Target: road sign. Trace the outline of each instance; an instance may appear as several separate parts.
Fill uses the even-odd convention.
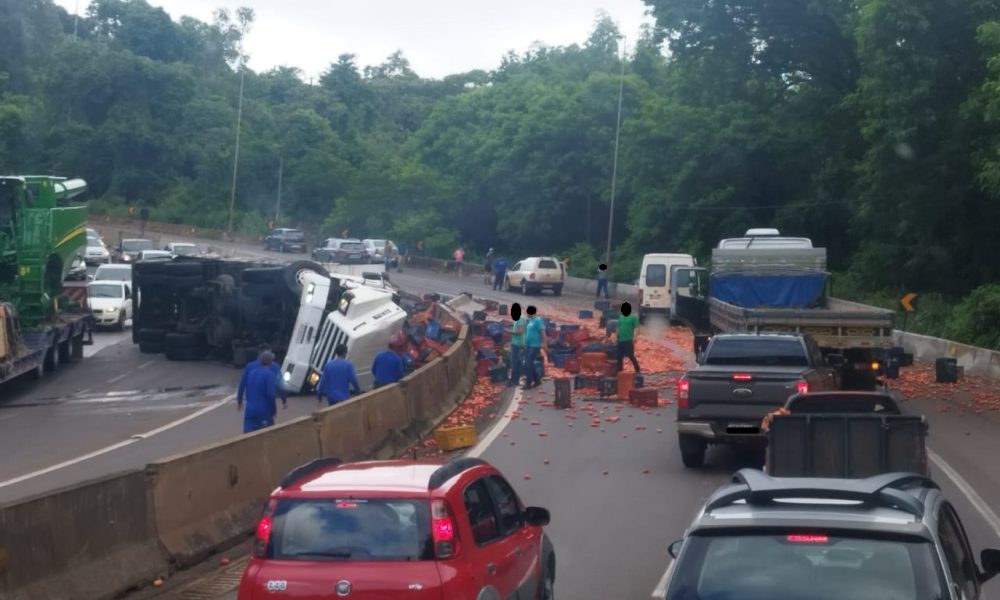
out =
[[[348,229],[344,229],[341,233],[342,238],[346,238],[348,234]]]
[[[915,312],[915,308],[913,305],[913,301],[919,296],[914,293],[908,293],[900,299],[900,303],[906,312]]]

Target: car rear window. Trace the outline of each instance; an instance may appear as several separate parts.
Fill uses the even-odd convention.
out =
[[[934,547],[927,541],[839,537],[805,532],[768,535],[693,537],[688,539],[666,596],[667,600],[771,600],[775,598],[821,600],[874,600],[893,599],[934,600],[944,597],[940,584],[940,572],[934,559]]]
[[[341,249],[345,251],[357,252],[364,251],[365,247],[362,243],[354,242],[346,242],[341,245]]]
[[[284,560],[401,561],[433,559],[429,506],[426,501],[417,499],[361,499],[355,498],[333,499],[310,499],[283,499],[277,503],[272,520],[271,543],[268,549],[268,558]]]
[[[555,261],[548,259],[543,259],[539,261],[538,269],[557,269],[558,267]]]
[[[763,338],[757,339],[732,339],[716,338],[709,350],[705,363],[709,365],[805,367],[809,364],[803,345],[798,340],[770,339]]]
[[[653,287],[666,287],[666,266],[662,264],[649,264],[646,269],[646,286]]]
[[[282,237],[289,240],[300,240],[304,238],[304,232],[297,230],[290,230],[282,233]]]

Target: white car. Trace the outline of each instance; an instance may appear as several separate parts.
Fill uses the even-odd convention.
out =
[[[561,295],[565,279],[565,268],[559,259],[552,257],[529,257],[518,262],[507,272],[504,283],[504,288],[508,291],[519,291],[523,294],[534,293],[539,293],[544,289],[551,289],[556,296]]]
[[[109,281],[132,282],[132,266],[120,264],[107,264],[99,267],[93,276],[92,281]]]
[[[202,254],[201,249],[196,244],[190,243],[179,243],[175,242],[168,245],[163,249],[175,258],[179,256],[198,256]]]
[[[137,262],[169,261],[173,259],[173,256],[171,252],[160,250],[143,250],[138,253]]]
[[[384,261],[387,246],[394,256],[398,254],[398,249],[392,241],[383,239],[364,239],[362,241],[368,253],[370,261],[374,264],[382,264]]]
[[[125,321],[132,319],[132,302],[131,283],[115,280],[95,280],[88,283],[88,305],[95,319],[98,326],[111,326],[119,330],[124,329]]]
[[[88,265],[96,265],[111,263],[111,255],[110,253],[100,238],[88,237],[84,255],[84,259]]]

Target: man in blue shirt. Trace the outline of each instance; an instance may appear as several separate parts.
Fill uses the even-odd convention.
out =
[[[267,351],[261,353],[259,358],[260,368],[253,369],[248,375],[245,387],[246,397],[246,407],[244,413],[244,433],[249,433],[274,425],[276,413],[276,399],[279,376],[270,368],[273,363],[273,354]],[[243,402],[241,398],[238,402],[238,409],[243,411]],[[283,399],[283,408],[287,409],[287,401]]]
[[[403,361],[398,352],[398,345],[395,341],[391,341],[388,348],[375,356],[371,369],[373,376],[373,389],[399,381],[402,377],[404,372],[404,366]]]
[[[492,290],[502,290],[503,284],[508,266],[508,264],[505,257],[501,257],[494,263],[493,267],[495,275]]]
[[[238,388],[237,397],[238,406],[244,402],[245,394],[250,374],[262,365],[260,358],[247,363],[244,368]],[[283,402],[287,404],[287,392],[284,387],[280,367],[276,362],[271,362],[269,368],[274,373],[277,378],[277,392],[281,397]],[[266,352],[271,353],[271,348],[268,344],[264,343],[259,346],[258,351],[261,356]]]
[[[360,394],[360,388],[354,367],[346,358],[348,349],[346,344],[339,344],[335,350],[335,358],[327,362],[317,386],[317,397],[320,404],[323,400],[325,395],[330,406],[349,399],[351,394]]]
[[[541,382],[541,378],[535,366],[535,361],[541,357],[541,351],[545,343],[545,321],[537,315],[537,309],[533,305],[527,308],[528,319],[525,329],[525,335],[524,339],[526,348],[524,365],[526,380],[524,389],[531,389],[538,386]]]

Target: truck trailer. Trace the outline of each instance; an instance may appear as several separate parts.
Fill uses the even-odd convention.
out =
[[[86,242],[86,206],[79,203],[88,186],[84,180],[45,176],[0,176],[0,384],[24,375],[36,379],[42,378],[46,372],[55,371],[60,364],[83,358],[83,346],[92,343],[93,317],[86,309],[86,303],[64,294],[64,281],[76,258],[83,253]]]
[[[896,377],[899,367],[909,364],[908,356],[893,343],[894,312],[834,298],[829,295],[830,278],[826,268],[826,248],[814,248],[809,238],[781,237],[776,230],[750,230],[745,237],[724,239],[713,249],[711,271],[703,268],[674,268],[671,278],[684,278],[689,286],[671,285],[684,296],[674,300],[676,318],[690,327],[695,335],[695,352],[702,351],[710,338],[717,333],[798,333],[810,335],[818,344],[829,363],[838,369],[844,389],[873,390],[878,386],[880,376]]]

